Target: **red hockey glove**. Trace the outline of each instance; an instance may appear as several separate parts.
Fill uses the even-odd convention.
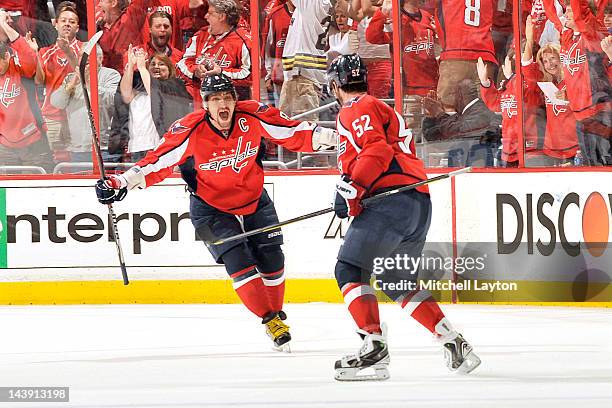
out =
[[[348,176],[344,175],[336,184],[336,190],[334,202],[334,211],[337,217],[342,219],[351,216],[357,216],[362,212],[362,207],[360,201],[367,191],[365,188],[351,180]]]

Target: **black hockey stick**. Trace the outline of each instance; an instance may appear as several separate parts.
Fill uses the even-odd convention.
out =
[[[252,230],[239,234],[230,237],[224,238],[208,243],[213,245],[217,245],[233,241],[261,233],[268,232],[283,226],[329,213],[334,211],[333,207],[330,207],[284,221],[268,226]],[[375,195],[362,200],[362,205],[365,206],[370,203],[386,197],[437,181],[453,177],[463,173],[471,172],[472,166],[464,168],[408,185],[404,186]]]
[[[87,43],[83,48],[82,56],[79,65],[80,80],[86,106],[88,113],[89,121],[92,133],[92,142],[95,152],[97,163],[100,170],[101,179],[106,179],[106,174],[100,148],[100,139],[95,125],[95,121],[86,85],[85,72],[86,67],[89,57],[103,33],[102,31],[98,31]],[[117,226],[117,218],[113,208],[112,203],[107,204],[110,218],[110,227],[116,246],[124,285],[129,285],[127,271],[119,238]]]

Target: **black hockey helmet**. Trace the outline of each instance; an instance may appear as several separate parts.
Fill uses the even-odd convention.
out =
[[[336,82],[339,87],[351,85],[367,84],[367,69],[365,63],[358,54],[352,54],[348,55],[341,55],[334,59],[327,70],[328,83],[331,88],[331,82]]]
[[[202,98],[205,102],[209,96],[216,93],[227,92],[231,92],[237,100],[237,94],[234,86],[231,80],[222,74],[216,74],[211,76],[205,77],[202,81],[201,88],[201,92]]]

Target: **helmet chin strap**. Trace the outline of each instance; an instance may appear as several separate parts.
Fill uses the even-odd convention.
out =
[[[340,100],[339,95],[339,90],[340,90],[336,82],[334,80],[331,85],[331,91],[337,102],[339,106],[343,106],[343,102]]]

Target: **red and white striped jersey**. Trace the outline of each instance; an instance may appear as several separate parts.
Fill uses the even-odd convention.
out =
[[[416,156],[415,145],[411,130],[406,128],[404,120],[399,114],[385,103],[369,95],[365,94],[351,100],[342,107],[337,118],[337,130],[339,135],[338,146],[338,166],[341,173],[347,175],[358,184],[366,188],[369,195],[382,188],[406,185],[426,179],[423,162]],[[416,188],[421,192],[428,193],[427,185]]]
[[[570,4],[573,12],[576,31],[564,28],[555,13],[553,0],[544,0],[544,4],[548,16],[554,23],[558,31],[562,32],[561,37],[561,50],[560,54],[567,91],[568,100],[577,120],[583,120],[593,116],[600,112],[612,109],[612,85],[609,71],[607,67],[609,60],[601,48],[600,42],[607,34],[602,18],[606,2],[599,2],[598,15],[593,14],[586,0],[571,0]]]
[[[556,104],[545,96],[546,112],[546,128],[543,151],[546,155],[557,158],[562,159],[574,157],[578,148],[578,140],[576,119],[568,104]],[[543,75],[539,68],[537,63],[533,62],[523,68],[523,73],[528,81],[542,81]],[[562,90],[566,88],[565,80],[561,80],[559,83],[555,83],[558,89]]]
[[[436,89],[439,69],[434,50],[434,44],[437,44],[436,30],[433,16],[424,10],[419,10],[418,16],[411,15],[402,10],[401,14],[402,28],[402,49],[403,87],[406,95],[417,95],[426,96],[430,90]],[[366,31],[366,40],[373,44],[392,44],[393,33],[385,31],[384,27],[387,18],[379,8],[374,14]]]
[[[250,57],[251,39],[251,34],[242,28],[233,29],[219,36],[214,36],[209,33],[207,28],[203,28],[192,37],[181,61],[176,65],[183,75],[197,83],[193,87],[199,89],[199,81],[194,75],[195,67],[200,64],[214,63],[220,66],[224,75],[231,79],[235,86],[250,86],[252,81],[251,74],[251,61]],[[194,92],[194,106],[197,110],[201,105],[201,98],[198,92]]]
[[[0,144],[10,148],[20,148],[25,147],[39,140],[41,135],[30,106],[27,93],[22,82],[22,78],[32,78],[36,71],[36,54],[29,46],[23,37],[19,37],[16,41],[11,44],[11,54],[7,71],[0,78]]]
[[[46,118],[59,121],[65,118],[65,113],[61,110],[53,106],[50,102],[51,94],[61,86],[63,81],[68,74],[74,71],[65,54],[56,43],[48,47],[42,48],[39,53],[41,63],[45,76],[45,97],[42,106],[42,115]],[[77,56],[80,55],[80,50],[82,47],[83,43],[75,38],[69,46]]]
[[[518,119],[518,111],[519,105],[518,96],[518,82],[516,76],[512,76],[501,89],[496,89],[492,84],[488,87],[481,86],[482,99],[490,110],[494,112],[501,112],[503,136],[502,141],[502,159],[507,162],[516,162],[518,159],[518,147],[519,135],[522,131],[522,125]],[[523,112],[525,127],[525,151],[531,151],[538,149],[538,132],[536,120],[537,108],[542,105],[542,96],[535,82],[531,81],[524,81],[523,95],[525,104]]]
[[[262,136],[293,151],[313,151],[312,138],[316,125],[308,122],[295,121],[284,118],[278,109],[252,101],[239,101],[236,106],[232,126],[229,132],[224,134],[213,126],[206,111],[195,112],[175,122],[164,136],[157,148],[136,164],[144,176],[147,187],[159,182],[171,174],[174,166],[181,165],[183,177],[193,193],[210,205],[222,211],[238,215],[246,215],[254,212],[263,189],[264,175],[261,160],[263,153],[260,149]]]

